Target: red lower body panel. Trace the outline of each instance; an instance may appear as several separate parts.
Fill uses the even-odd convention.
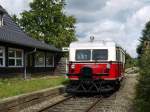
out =
[[[85,74],[82,71],[84,68],[90,68],[91,70],[91,76],[92,74],[91,78],[94,80],[100,80],[98,79],[105,80],[112,80],[121,79],[119,78],[123,77],[124,70],[124,66],[123,63],[118,62],[114,62],[98,63],[75,63],[71,62],[69,65],[69,71],[67,75],[70,80],[80,80],[81,75]],[[88,70],[87,72],[86,74],[88,74]],[[72,67],[73,64],[73,69]],[[109,67],[108,65],[109,63]]]

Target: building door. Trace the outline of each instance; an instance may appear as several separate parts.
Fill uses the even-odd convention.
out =
[[[33,55],[28,55],[28,58],[27,65],[29,68],[33,67],[34,63],[34,60]]]

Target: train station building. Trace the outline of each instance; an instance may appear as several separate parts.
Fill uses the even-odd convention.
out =
[[[23,31],[21,29],[12,19],[11,17],[4,8],[0,6],[0,74],[2,75],[6,74],[19,73],[24,73],[29,72],[33,73],[48,72],[53,72],[57,63],[57,59],[59,58],[61,50],[58,49],[51,45],[45,43],[41,41],[34,39],[30,37]]]

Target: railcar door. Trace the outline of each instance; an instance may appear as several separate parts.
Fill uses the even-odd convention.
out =
[[[120,49],[118,48],[116,48],[116,58],[117,64],[116,62],[117,66],[117,71],[116,74],[117,72],[116,77],[119,77],[121,74],[121,56]]]

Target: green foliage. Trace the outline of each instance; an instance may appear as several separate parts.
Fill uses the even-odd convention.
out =
[[[150,51],[149,51],[145,52],[145,53],[141,55],[141,57],[139,61],[140,72],[139,83],[137,86],[137,91],[136,100],[135,105],[136,103],[136,111],[139,112],[150,112],[150,54],[149,56]]]
[[[19,18],[18,20],[17,15],[13,15],[12,18],[16,23],[18,26],[19,24]]]
[[[144,42],[145,41],[150,41],[150,21],[148,22],[147,22],[145,27],[142,33],[142,37],[140,39],[140,43],[137,48],[137,52],[140,58],[143,52]]]
[[[126,62],[125,67],[128,68],[137,66],[137,59],[132,58],[127,52],[126,54]]]
[[[72,16],[66,16],[64,12],[65,1],[63,0],[32,0],[34,1],[30,3],[30,8],[32,8],[28,11],[23,11],[25,12],[21,13],[21,17],[20,19],[14,16],[14,19],[19,26],[32,37],[46,42],[47,43],[54,45],[59,48],[66,46],[67,48],[71,42],[76,40],[75,33],[75,29],[74,24],[76,23],[76,19]]]
[[[52,87],[64,84],[68,83],[67,82],[67,80],[63,77],[50,77],[48,78],[37,78],[29,80],[25,80],[18,78],[4,79],[0,79],[0,99],[12,96],[18,95],[20,94],[27,93],[43,89]]]
[[[150,112],[150,54],[149,56],[150,52],[150,49],[144,49],[145,45],[144,47],[144,41],[150,41],[150,20],[146,25],[142,33],[142,37],[140,39],[140,43],[137,49],[137,52],[139,56],[139,61],[138,63],[140,70],[139,82],[137,86],[137,92],[135,100],[135,108],[137,112]]]

